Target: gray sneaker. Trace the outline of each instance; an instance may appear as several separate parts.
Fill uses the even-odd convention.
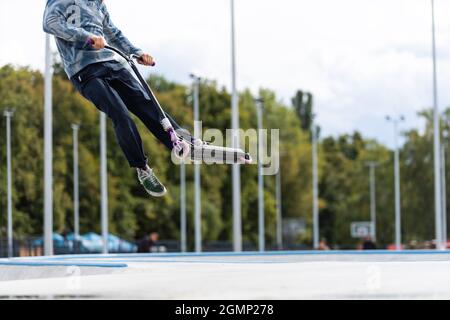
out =
[[[153,172],[153,170],[148,166],[144,169],[137,168],[138,178],[140,182],[148,193],[153,196],[156,197],[160,197],[164,196],[167,192],[165,186],[161,183]]]

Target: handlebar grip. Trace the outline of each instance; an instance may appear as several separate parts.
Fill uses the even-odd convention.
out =
[[[89,38],[86,40],[86,44],[88,45],[92,45],[90,46],[94,45],[94,43],[93,39]]]
[[[153,63],[149,66],[154,67],[156,66],[156,62],[154,60]],[[138,57],[137,60],[140,60]]]
[[[131,58],[133,58],[137,60],[140,60],[140,57],[137,55],[133,54],[132,56],[131,54]],[[151,65],[153,68],[156,64],[156,63],[154,60],[153,63]]]

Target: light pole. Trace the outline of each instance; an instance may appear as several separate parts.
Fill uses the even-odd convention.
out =
[[[281,180],[281,166],[276,176],[276,190],[277,212],[277,234],[276,232],[277,240],[277,244],[278,250],[282,250],[283,249],[282,228],[282,201]]]
[[[402,115],[396,118],[394,117],[387,116],[386,120],[393,123],[394,129],[394,140],[395,146],[394,161],[395,189],[395,240],[396,250],[401,250],[401,212],[400,179],[399,153],[398,138],[398,126],[399,122],[406,120]]]
[[[447,247],[447,213],[446,192],[446,163],[445,159],[446,153],[445,155],[446,144],[442,144],[441,151],[441,169],[442,169],[441,173],[442,183],[441,181],[442,191],[442,241],[444,249],[448,248]]]
[[[435,35],[435,25],[434,4],[434,0],[431,0],[432,26],[432,51],[433,73],[433,106],[434,112],[433,116],[434,128],[434,180],[435,202],[435,226],[436,248],[438,250],[444,249],[442,229],[442,216],[441,185],[442,181],[440,176],[441,172],[440,137],[440,126],[439,122],[440,120],[438,103],[437,80],[436,46]]]
[[[194,206],[195,228],[195,252],[202,252],[202,244],[201,221],[201,188],[200,163],[196,161],[194,164]],[[194,139],[201,139],[201,132],[199,120],[199,98],[200,84],[201,78],[191,73],[191,79],[193,79],[193,85],[194,125]]]
[[[314,115],[312,121],[312,154],[313,188],[313,249],[318,249],[319,245],[319,222],[318,201],[318,172],[317,139],[317,128],[314,121]]]
[[[375,170],[379,163],[372,161],[366,163],[370,170],[369,176],[370,174],[370,213],[372,225],[372,237],[373,241],[376,241],[376,181]]]
[[[7,146],[7,215],[8,219],[7,224],[7,237],[8,253],[8,257],[14,257],[13,239],[12,204],[12,176],[11,153],[11,119],[13,115],[13,112],[9,110],[5,110],[4,115],[6,118],[6,124]]]
[[[46,33],[45,65],[45,80],[44,87],[45,85],[44,102],[44,254],[47,256],[53,255],[53,193],[52,189],[53,183],[52,172],[53,168],[52,159],[53,152],[52,145],[52,63],[50,39],[50,35]]]
[[[103,248],[102,253],[107,254],[108,252],[108,201],[107,178],[107,136],[106,127],[107,123],[106,115],[102,112],[100,112],[100,154],[101,166],[100,170],[101,190],[101,225],[103,244]]]
[[[80,124],[72,124],[71,127],[73,131],[73,191],[74,213],[74,230],[75,242],[77,242],[79,238],[80,231],[79,230],[79,172],[78,141],[78,135]]]
[[[264,210],[265,212],[264,203],[264,187],[263,164],[263,155],[264,157],[263,148],[263,113],[264,103],[262,99],[255,99],[255,102],[257,111],[258,133],[258,210],[259,250],[261,252],[265,251],[265,217]]]
[[[184,161],[181,161],[180,166],[180,224],[181,234],[180,238],[181,244],[181,250],[183,253],[187,251],[187,239],[186,206],[186,166]]]
[[[232,131],[232,148],[239,148],[239,114],[238,97],[236,85],[236,76],[235,29],[234,0],[230,0],[231,6],[231,53],[232,93],[232,119],[231,123]],[[242,251],[242,233],[241,210],[241,196],[240,173],[240,168],[239,164],[232,164],[232,190],[233,228],[233,248],[236,253]]]

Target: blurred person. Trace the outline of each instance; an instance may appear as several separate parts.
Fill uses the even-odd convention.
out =
[[[138,248],[138,252],[141,253],[147,253],[151,252],[151,248],[155,245],[158,240],[158,233],[156,232],[151,232],[150,234],[145,236],[139,241]]]
[[[65,71],[76,89],[112,120],[117,140],[130,166],[136,169],[139,182],[150,195],[157,197],[164,196],[167,191],[148,164],[148,159],[144,151],[140,135],[135,124],[130,116],[129,112],[135,114],[156,137],[160,141],[169,149],[173,148],[171,140],[160,124],[156,105],[144,90],[141,85],[122,63],[116,60],[115,55],[112,51],[105,49],[107,42],[128,55],[135,55],[139,57],[138,63],[147,66],[154,66],[154,60],[152,56],[133,45],[113,23],[103,0],[47,0],[43,21],[43,28],[45,32],[54,35]],[[171,117],[167,115],[175,130],[181,128]],[[180,144],[187,144],[183,139]]]
[[[149,239],[149,243],[150,251],[153,252],[158,251],[157,248],[158,248],[159,234],[156,232],[152,232],[150,235]],[[156,251],[155,249],[156,247]]]
[[[159,236],[158,232],[151,232],[149,235],[142,238],[138,245],[138,253],[149,253],[166,252],[167,250],[165,246],[159,245]]]
[[[418,244],[417,240],[411,240],[408,245],[408,249],[413,250],[418,249]]]
[[[436,241],[434,240],[425,240],[422,247],[425,250],[431,250],[436,249]]]
[[[433,250],[437,248],[437,244],[436,239],[433,239],[430,243],[430,249],[434,249]]]
[[[366,236],[368,237],[365,237],[362,243],[362,250],[376,250],[377,248],[376,244],[370,236]]]
[[[71,232],[71,230],[67,228],[64,228],[64,230],[61,234],[64,238],[66,241],[68,236]]]
[[[318,250],[322,250],[326,251],[331,249],[330,248],[327,243],[327,240],[324,238],[323,237],[319,243],[319,244]]]

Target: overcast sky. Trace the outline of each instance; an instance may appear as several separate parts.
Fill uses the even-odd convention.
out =
[[[287,103],[298,88],[310,91],[315,95],[315,108],[324,134],[336,134],[359,130],[365,135],[392,145],[392,127],[383,119],[386,114],[404,114],[407,119],[402,128],[422,127],[423,123],[415,115],[417,111],[432,104],[431,19],[430,0],[236,0],[237,57],[238,89],[250,88],[255,94],[260,86],[274,90]],[[229,0],[106,0],[112,19],[136,45],[151,53],[156,59],[158,64],[154,71],[163,74],[169,79],[189,83],[188,74],[192,71],[230,87],[230,31]],[[45,0],[0,0],[0,65],[10,63],[44,69],[44,36],[41,23]],[[450,93],[447,87],[450,76],[450,0],[435,0],[438,56],[439,107],[450,106]]]

